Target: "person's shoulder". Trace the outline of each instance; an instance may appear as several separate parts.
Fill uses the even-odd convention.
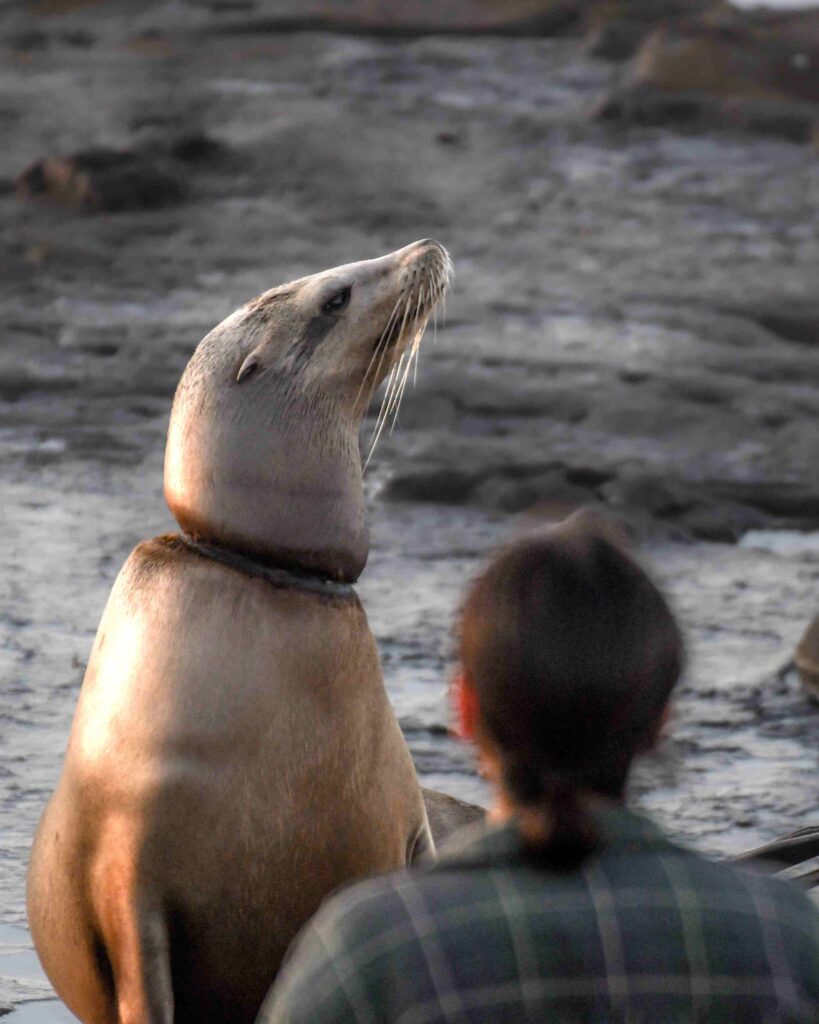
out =
[[[456,904],[468,903],[483,884],[484,873],[480,869],[494,866],[502,861],[502,851],[509,840],[496,836],[495,831],[482,828],[465,831],[462,842],[452,845],[441,858],[424,865],[394,871],[345,885],[326,899],[313,920],[319,930],[343,931],[347,936],[372,935],[406,925],[413,931],[417,929],[419,915],[449,909]]]
[[[819,909],[814,901],[804,889],[789,879],[772,875],[759,866],[749,865],[730,865],[731,870],[736,872],[743,878],[761,913],[769,913],[771,908],[779,908],[788,912],[794,922],[803,922],[807,930],[819,946]]]
[[[343,927],[346,933],[359,931],[363,934],[369,934],[392,927],[399,921],[409,916],[408,906],[427,872],[402,869],[345,885],[325,899],[312,922],[318,929]]]
[[[691,886],[706,893],[713,893],[720,897],[713,905],[717,907],[730,900],[746,902],[750,911],[762,920],[777,923],[780,927],[791,928],[802,933],[805,939],[815,946],[819,957],[819,909],[804,889],[788,879],[774,876],[763,866],[750,863],[733,863],[726,861],[717,861],[683,847],[671,846],[683,867]]]

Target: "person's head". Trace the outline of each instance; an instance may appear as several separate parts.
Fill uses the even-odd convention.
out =
[[[576,865],[596,846],[596,833],[584,807],[590,797],[621,799],[634,758],[654,746],[685,656],[678,626],[663,596],[605,525],[582,513],[541,534],[515,542],[490,561],[468,591],[460,620],[460,673],[458,696],[462,733],[474,740],[499,770],[499,784],[507,800],[531,820],[543,822],[543,829],[529,834],[529,846],[547,863],[564,868]]]

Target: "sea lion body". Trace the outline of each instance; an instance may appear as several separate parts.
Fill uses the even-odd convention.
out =
[[[170,432],[165,482],[169,503],[191,535],[156,538],[137,546],[118,576],[102,618],[80,695],[61,781],[42,819],[32,852],[28,890],[29,923],[38,953],[58,994],[85,1024],[232,1024],[253,1021],[290,940],[329,892],[348,880],[403,865],[433,850],[426,812],[409,753],[385,692],[375,642],[349,580],[367,554],[360,506],[360,462],[348,442],[367,403],[357,393],[385,333],[389,312],[377,318],[357,372],[339,393],[348,396],[349,422],[331,444],[300,423],[290,451],[281,412],[262,403],[265,379],[277,401],[292,370],[275,358],[246,371],[260,340],[229,320],[214,332],[223,343],[220,361],[203,341],[179,387]],[[332,424],[333,397],[316,388],[317,423]],[[237,492],[256,500],[257,518],[233,512]],[[309,408],[310,392],[302,378],[288,410]],[[288,502],[287,462],[298,513],[267,507]],[[254,424],[264,416],[279,447],[270,448]],[[323,474],[335,459],[354,473]],[[234,462],[228,457],[231,445],[249,446]],[[207,381],[214,381],[234,392],[223,399]],[[402,337],[392,331],[393,360],[397,359]],[[445,258],[432,250],[438,268]]]

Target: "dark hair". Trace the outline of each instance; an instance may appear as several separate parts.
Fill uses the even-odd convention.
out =
[[[685,658],[678,626],[662,594],[613,536],[611,529],[580,512],[548,532],[515,542],[491,561],[469,589],[461,617],[460,659],[478,698],[479,727],[498,750],[506,790],[521,806],[544,810],[545,837],[523,837],[528,854],[549,867],[568,870],[580,864],[600,844],[596,826],[581,804],[581,793],[622,798],[633,758],[652,743]]]

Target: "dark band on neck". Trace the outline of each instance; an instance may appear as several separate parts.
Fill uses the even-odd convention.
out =
[[[329,579],[321,575],[266,564],[227,548],[208,544],[198,541],[183,532],[180,536],[185,545],[200,555],[223,564],[247,575],[261,579],[278,588],[295,590],[335,598],[348,598],[357,595],[352,584]]]

